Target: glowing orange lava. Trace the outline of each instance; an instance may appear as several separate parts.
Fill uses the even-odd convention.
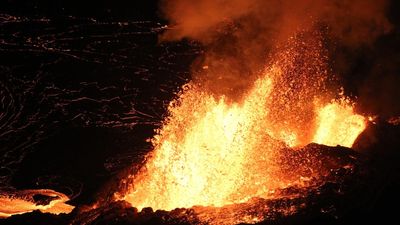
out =
[[[64,203],[70,199],[65,195],[61,193],[52,190],[46,189],[40,189],[36,190],[25,190],[11,193],[7,194],[3,193],[0,196],[0,217],[8,217],[14,215],[26,213],[31,212],[35,210],[40,210],[41,212],[48,213],[56,214],[65,213],[69,213],[75,208],[71,205]],[[46,196],[51,198],[47,204],[35,203],[34,198],[35,194],[36,195]]]
[[[354,113],[350,100],[340,99],[319,108],[317,112],[317,121],[318,127],[315,133],[314,137],[312,141],[316,143],[332,146],[339,145],[347,147],[351,147],[353,143],[358,136],[366,127],[365,117]]]
[[[177,100],[173,101],[169,106],[169,114],[158,133],[152,140],[154,150],[148,155],[146,163],[137,174],[129,175],[132,182],[127,191],[117,194],[116,198],[126,200],[139,209],[146,207],[168,210],[184,207],[188,208],[196,205],[211,206],[220,206],[247,201],[253,197],[272,198],[274,190],[295,185],[302,186],[311,185],[306,182],[309,178],[290,177],[283,173],[277,159],[282,156],[281,149],[289,147],[302,146],[312,142],[328,145],[341,145],[350,147],[355,139],[365,126],[364,118],[354,113],[352,103],[347,100],[322,100],[331,96],[324,87],[328,75],[320,42],[313,40],[307,43],[292,39],[287,49],[276,55],[275,60],[260,75],[253,85],[240,101],[231,103],[225,96],[215,97],[193,83],[187,84]]]

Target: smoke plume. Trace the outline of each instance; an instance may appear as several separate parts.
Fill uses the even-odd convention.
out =
[[[203,44],[207,50],[193,65],[194,79],[200,82],[207,89],[218,95],[223,94],[236,99],[254,81],[255,77],[263,68],[268,60],[268,56],[277,46],[284,45],[287,40],[300,32],[308,32],[317,29],[324,34],[326,38],[353,48],[370,45],[379,36],[386,33],[391,29],[391,25],[385,15],[388,4],[386,0],[166,0],[161,2],[161,13],[170,23],[170,29],[161,36],[161,40],[172,41],[184,38],[195,40]]]
[[[363,43],[369,42],[390,28],[389,23],[385,15],[385,9],[388,3],[384,0],[284,0],[182,0],[170,0],[163,3],[162,8],[163,12],[168,20],[176,27],[168,32],[163,37],[169,40],[175,40],[186,37],[198,40],[207,43],[216,38],[216,30],[222,25],[226,25],[232,22],[238,22],[239,30],[236,31],[240,37],[245,38],[244,32],[251,31],[247,36],[258,35],[266,35],[266,39],[276,38],[280,36],[285,37],[292,34],[299,29],[306,29],[315,22],[321,22],[328,26],[331,30],[331,34],[353,45]],[[271,33],[276,37],[270,37]]]

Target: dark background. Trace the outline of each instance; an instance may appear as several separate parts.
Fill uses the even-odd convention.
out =
[[[101,19],[122,19],[145,20],[159,20],[158,7],[158,0],[89,0],[85,1],[73,0],[68,1],[64,0],[36,0],[32,1],[16,0],[5,0],[2,4],[2,8],[4,12],[12,12],[18,15],[40,15],[53,17],[68,16],[72,15],[86,17],[95,17]]]
[[[2,1],[0,8],[0,83],[1,87],[0,114],[0,189],[15,189],[48,188],[63,192],[72,198],[71,204],[89,203],[96,200],[96,194],[106,186],[107,181],[119,174],[121,170],[141,161],[145,153],[149,151],[150,147],[146,140],[154,135],[154,129],[160,126],[167,104],[179,89],[189,78],[189,67],[193,59],[202,51],[197,44],[186,41],[175,43],[158,43],[158,36],[164,29],[165,21],[159,18],[157,11],[157,1],[46,1]]]

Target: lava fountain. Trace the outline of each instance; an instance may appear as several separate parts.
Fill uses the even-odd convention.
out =
[[[279,50],[258,77],[251,88],[237,101],[232,101],[226,96],[216,96],[202,89],[201,85],[192,82],[184,86],[178,98],[170,103],[168,108],[169,114],[151,141],[155,149],[146,156],[146,162],[139,171],[125,180],[130,183],[127,189],[116,194],[116,198],[125,200],[140,210],[145,207],[156,209],[171,210],[177,208],[189,208],[198,205],[220,207],[227,205],[246,202],[255,197],[267,199],[276,197],[273,193],[278,189],[294,186],[305,187],[312,184],[312,180],[318,179],[318,173],[309,178],[287,175],[278,159],[284,157],[285,151],[280,150],[289,148],[293,151],[312,142],[333,146],[339,145],[351,147],[355,139],[366,127],[365,117],[354,113],[352,102],[337,91],[330,91],[327,85],[331,79],[320,35],[306,34],[293,37]]]

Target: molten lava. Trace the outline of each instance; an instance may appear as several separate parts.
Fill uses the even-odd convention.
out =
[[[48,189],[39,189],[37,190],[26,190],[13,192],[9,193],[5,192],[1,193],[0,198],[0,217],[8,217],[14,215],[26,213],[36,210],[46,213],[58,214],[63,213],[70,213],[74,207],[64,202],[71,200],[67,196],[61,193]],[[49,199],[43,202],[34,200],[36,196],[45,197]]]
[[[318,127],[313,138],[313,142],[317,143],[331,146],[340,145],[347,147],[351,147],[354,141],[358,136],[366,127],[365,119],[363,116],[355,114],[352,106],[350,101],[345,99],[340,99],[339,101],[335,101],[319,108],[317,112],[317,121]]]
[[[254,197],[273,198],[275,190],[293,186],[305,187],[312,185],[313,179],[318,179],[318,173],[314,177],[288,176],[278,159],[286,156],[283,149],[305,145],[312,142],[328,145],[340,145],[350,147],[358,135],[365,127],[365,118],[354,113],[351,102],[343,98],[332,101],[332,94],[324,87],[328,80],[327,65],[321,43],[315,38],[305,42],[294,38],[289,41],[288,47],[277,54],[240,101],[232,102],[225,96],[216,97],[193,83],[186,84],[178,99],[169,104],[169,114],[158,133],[152,140],[154,150],[148,155],[146,163],[138,172],[129,178],[133,181],[127,191],[117,194],[117,199],[123,199],[140,209],[147,207],[158,209],[170,210],[183,207],[187,208],[197,205],[218,207],[230,204],[245,202]]]

